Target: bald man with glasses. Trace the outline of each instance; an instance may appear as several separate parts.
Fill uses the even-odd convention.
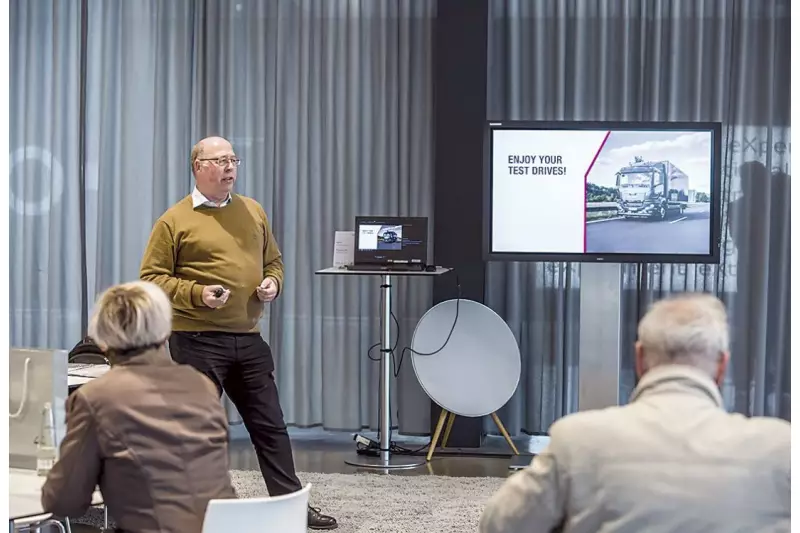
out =
[[[230,142],[220,137],[210,137],[200,141],[192,150],[190,160],[195,186],[193,192],[166,211],[155,223],[141,264],[140,277],[161,287],[170,297],[174,310],[173,331],[169,340],[170,355],[176,362],[192,366],[213,380],[220,395],[224,390],[236,406],[250,435],[269,494],[276,496],[300,490],[301,484],[295,473],[292,451],[274,379],[274,362],[270,347],[261,336],[259,327],[264,305],[278,297],[283,282],[284,270],[281,254],[262,206],[255,199],[232,193],[240,163]],[[335,519],[309,506],[308,524],[311,529],[328,530],[338,527]]]

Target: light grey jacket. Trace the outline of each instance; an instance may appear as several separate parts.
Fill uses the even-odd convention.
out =
[[[719,390],[711,379],[691,367],[672,365],[647,371],[635,390],[630,405],[577,413],[561,419],[552,426],[550,445],[524,470],[513,475],[489,501],[480,522],[480,533],[531,533],[559,531],[566,533],[680,533],[789,532],[790,520],[790,424],[779,419],[751,418],[725,412]]]

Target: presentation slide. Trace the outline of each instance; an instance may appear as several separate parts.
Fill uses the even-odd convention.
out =
[[[378,233],[381,227],[380,225],[361,225],[358,227],[357,246],[359,250],[377,250],[378,240]]]
[[[382,250],[401,250],[403,245],[403,229],[402,225],[359,225],[358,246],[359,250],[369,251]]]
[[[492,132],[491,252],[561,254],[709,254],[711,228],[710,211],[712,175],[712,131],[531,130],[497,129]]]

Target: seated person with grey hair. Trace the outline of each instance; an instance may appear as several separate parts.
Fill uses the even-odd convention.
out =
[[[511,476],[489,502],[479,523],[481,533],[551,532],[656,533],[790,531],[790,424],[783,420],[727,414],[719,389],[729,358],[729,333],[724,305],[712,296],[695,293],[656,302],[640,322],[635,350],[635,368],[639,380],[628,405],[568,415],[551,426],[549,447],[534,458],[529,467]]]
[[[173,363],[165,346],[172,327],[172,306],[165,293],[155,285],[147,282],[134,282],[110,288],[100,296],[90,322],[89,335],[102,348],[113,367],[103,376],[81,387],[67,399],[67,431],[60,448],[60,456],[48,476],[42,491],[42,504],[45,511],[61,517],[81,517],[90,505],[93,492],[98,485],[110,514],[120,531],[143,533],[200,533],[209,499],[235,497],[228,473],[228,430],[226,413],[218,398],[215,384],[192,367]]]

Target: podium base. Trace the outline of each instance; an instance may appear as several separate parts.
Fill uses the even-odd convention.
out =
[[[390,455],[388,458],[374,457],[356,454],[354,457],[346,459],[345,463],[351,466],[376,470],[397,470],[417,468],[426,464],[425,459],[414,458],[413,456],[397,455]]]

